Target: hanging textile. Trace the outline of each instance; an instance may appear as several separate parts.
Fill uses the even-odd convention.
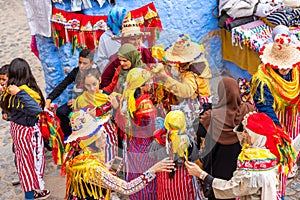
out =
[[[72,43],[72,49],[79,48],[81,49],[88,48],[91,50],[95,49],[98,45],[99,38],[102,34],[107,28],[106,21],[108,16],[92,16],[64,11],[53,7],[52,12],[52,16],[51,20],[52,28],[52,35],[55,45],[59,48],[64,44],[68,42]]]
[[[135,20],[140,27],[142,32],[150,32],[150,34],[145,36],[145,38],[143,38],[143,42],[147,41],[148,43],[148,47],[152,47],[155,43],[159,36],[159,34],[162,29],[162,24],[159,16],[156,10],[154,3],[153,2],[144,6],[129,12],[129,17],[135,19]]]
[[[72,43],[72,49],[79,48],[81,49],[88,48],[92,50],[98,47],[99,39],[100,37],[107,28],[106,19],[107,21],[107,16],[90,16],[78,13],[69,12],[52,7],[52,12],[51,24],[52,30],[52,35],[55,45],[59,48],[64,44],[68,42]],[[148,45],[150,48],[155,43],[159,36],[159,34],[162,29],[162,24],[153,2],[134,10],[130,11],[129,14],[130,18],[134,18],[137,22],[143,32],[150,32],[150,34],[145,36],[143,39]]]
[[[36,0],[23,0],[26,12],[31,35],[35,35],[38,34],[46,37],[50,37],[51,33],[50,19],[51,17],[51,9],[52,7],[51,0],[42,0],[44,1]]]

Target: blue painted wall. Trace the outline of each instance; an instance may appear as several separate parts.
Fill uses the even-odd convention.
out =
[[[219,36],[219,30],[217,26],[217,20],[212,15],[212,11],[216,4],[216,0],[207,0],[203,1],[195,0],[153,0],[162,22],[164,30],[161,34],[158,43],[161,43],[167,46],[174,42],[180,33],[186,33],[190,35],[192,39],[203,43],[206,50],[206,56],[208,59],[213,72],[216,76],[227,68],[229,69],[227,70],[238,73],[232,73],[235,77],[244,76],[242,77],[248,76],[246,72],[240,69],[232,63],[224,62],[221,55],[221,40]],[[73,56],[71,50],[71,46],[67,44],[58,49],[54,45],[52,39],[39,36],[37,36],[37,43],[43,68],[44,68],[46,84],[46,93],[49,94],[52,90],[67,74],[72,68],[77,66],[78,58],[78,49]],[[101,8],[96,0],[91,0],[93,7],[92,9],[86,9],[81,12],[87,15],[107,15],[111,7],[107,2]],[[132,10],[142,6],[153,1],[148,0],[138,1],[134,0],[117,0],[117,5],[125,7],[128,10]],[[65,0],[63,4],[53,4],[57,8],[62,9],[67,11],[71,11],[70,4],[70,0]],[[69,89],[65,94],[61,96],[55,101],[60,104],[66,102],[71,93]]]

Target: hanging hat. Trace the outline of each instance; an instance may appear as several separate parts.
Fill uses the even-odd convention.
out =
[[[90,144],[98,138],[99,138],[102,132],[101,129],[103,126],[103,124],[107,122],[109,118],[109,116],[101,118],[100,120],[97,120],[88,113],[86,109],[80,109],[80,110],[72,112],[70,116],[71,125],[72,129],[72,133],[67,139],[66,137],[65,143],[69,143],[78,140],[85,141],[83,142],[86,146]]]
[[[274,41],[273,43],[269,43],[265,45],[261,48],[260,55],[261,60],[264,65],[269,66],[274,69],[291,69],[294,67],[298,66],[300,63],[300,47],[293,44],[291,39],[288,35],[284,34],[280,34],[275,36]]]
[[[198,58],[203,54],[204,50],[203,46],[198,43],[191,40],[188,34],[182,34],[173,45],[167,48],[166,51],[165,57],[168,62],[175,63],[184,63],[191,62],[198,59]]]
[[[282,128],[276,125],[273,121],[267,114],[263,113],[253,113],[247,116],[246,115],[244,122],[246,131],[252,136],[256,134],[266,136],[266,140],[265,147],[269,149],[277,158],[280,164],[285,167],[284,170],[285,173],[292,169],[295,158],[297,154],[293,147],[291,145],[291,138],[286,134]]]
[[[118,36],[113,36],[112,39],[119,39],[127,37],[141,36],[147,34],[149,34],[149,32],[141,32],[139,25],[138,25],[134,19],[130,19],[124,18],[124,23],[123,21],[122,27],[121,34],[117,35]]]

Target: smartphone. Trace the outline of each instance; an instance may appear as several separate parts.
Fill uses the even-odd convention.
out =
[[[122,166],[123,160],[122,158],[116,156],[113,161],[111,166],[109,170],[114,173],[117,174],[120,170]]]

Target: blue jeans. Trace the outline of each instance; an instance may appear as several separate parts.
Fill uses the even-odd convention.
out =
[[[34,190],[26,192],[25,193],[25,200],[34,200]]]

